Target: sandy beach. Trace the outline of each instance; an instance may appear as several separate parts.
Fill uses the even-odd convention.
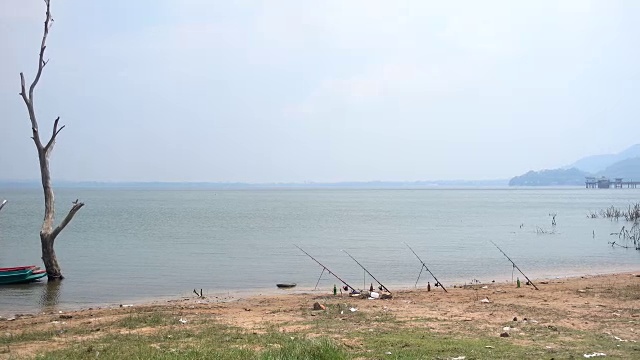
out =
[[[274,331],[312,337],[327,336],[349,349],[365,346],[356,337],[346,336],[341,332],[318,330],[317,323],[322,321],[339,322],[344,329],[355,333],[373,326],[369,321],[351,321],[353,315],[364,316],[368,319],[392,319],[404,327],[419,328],[434,334],[456,334],[463,337],[495,337],[495,342],[510,342],[514,344],[541,347],[549,351],[562,345],[554,341],[536,342],[536,335],[541,329],[552,332],[561,329],[598,334],[610,338],[612,344],[632,346],[638,352],[640,348],[635,342],[640,341],[640,272],[626,273],[534,281],[539,290],[524,284],[519,288],[513,283],[494,283],[452,288],[445,293],[441,288],[423,289],[407,289],[393,292],[393,299],[379,300],[362,299],[322,292],[295,293],[284,291],[280,294],[229,299],[190,297],[141,305],[131,305],[31,315],[18,315],[0,320],[0,329],[5,337],[17,337],[25,333],[51,330],[54,336],[36,341],[21,341],[7,344],[0,357],[9,358],[20,356],[30,357],[43,352],[72,346],[83,339],[71,334],[80,329],[91,338],[98,338],[114,332],[130,331],[139,334],[153,333],[168,326],[195,330],[205,320],[236,327],[254,335]],[[115,325],[124,318],[147,313],[161,313],[176,320],[175,324],[141,327],[126,331]],[[316,301],[328,310],[313,310]]]

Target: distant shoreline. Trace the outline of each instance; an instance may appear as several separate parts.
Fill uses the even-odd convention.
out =
[[[281,189],[362,189],[366,190],[389,189],[409,190],[418,189],[472,189],[476,188],[485,189],[559,189],[584,188],[584,186],[509,186],[508,180],[467,181],[463,180],[443,181],[388,182],[384,181],[355,182],[317,183],[310,182],[306,183],[229,183],[207,182],[70,182],[66,181],[54,182],[53,187],[61,189],[137,189],[179,190],[186,189],[221,190],[258,190]],[[0,181],[0,190],[31,189],[41,189],[41,184],[36,181]]]

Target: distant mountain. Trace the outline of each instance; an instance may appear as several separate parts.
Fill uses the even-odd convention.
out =
[[[616,154],[608,154],[594,155],[582,158],[572,164],[567,166],[566,168],[577,168],[585,172],[595,174],[620,161],[640,156],[640,144],[636,144]]]
[[[640,180],[640,157],[634,157],[620,161],[619,161],[609,166],[605,169],[597,173],[596,176],[600,177],[601,176],[607,177],[612,179],[617,178],[622,178],[626,180]]]
[[[557,169],[534,171],[530,171],[522,175],[512,178],[509,182],[509,186],[548,186],[571,185],[584,185],[586,176],[606,177],[611,179],[618,178],[622,178],[626,180],[640,180],[640,144],[636,144],[616,154],[607,154],[595,155],[582,158],[570,165],[562,168]]]
[[[558,169],[535,171],[530,171],[520,176],[516,176],[509,181],[509,186],[556,186],[579,185],[583,185],[585,181],[585,177],[590,175],[576,168],[571,168],[569,169]]]

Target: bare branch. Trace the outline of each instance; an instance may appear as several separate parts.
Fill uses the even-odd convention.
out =
[[[52,134],[50,139],[47,144],[44,148],[44,151],[47,152],[51,151],[52,148],[55,143],[56,136],[60,133],[65,126],[64,125],[58,129],[58,126],[60,117],[57,117],[54,122]]]
[[[60,117],[57,117],[54,122],[52,134],[54,135],[52,136],[55,136],[59,121]]]
[[[61,128],[56,131],[55,132],[53,135],[53,137],[57,136],[58,133],[62,131],[65,127],[65,126],[64,124]]]
[[[25,81],[24,75],[21,71],[20,75],[21,83],[21,92],[19,93],[27,105],[29,104],[26,94]]]
[[[84,203],[80,202],[79,203],[77,199],[73,204],[73,205],[69,212],[60,224],[52,231],[51,236],[54,240],[60,232],[68,225],[75,215],[84,205]]]
[[[31,102],[33,102],[33,92],[41,76],[43,68],[47,64],[44,60],[44,54],[46,47],[46,39],[48,35],[49,29],[49,24],[51,20],[50,5],[50,0],[44,0],[46,5],[46,15],[44,23],[44,28],[40,51],[39,56],[38,66],[38,70],[34,79],[29,89],[29,95],[28,97]]]
[[[630,246],[626,246],[624,245],[618,244],[614,241],[615,242],[608,242],[608,244],[609,244],[613,247],[617,246],[623,248],[628,249],[632,248]]]
[[[27,108],[32,128],[32,132],[33,134],[31,138],[33,139],[39,151],[43,147],[38,133],[38,126],[36,118],[32,100],[26,97],[26,95],[24,74],[21,71],[20,75],[21,81],[21,90],[20,94]]]

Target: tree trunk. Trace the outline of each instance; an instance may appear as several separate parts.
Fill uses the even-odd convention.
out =
[[[62,280],[63,278],[57,259],[54,248],[54,238],[47,234],[41,233],[40,235],[41,239],[42,259],[46,269],[49,281],[53,281]]]

